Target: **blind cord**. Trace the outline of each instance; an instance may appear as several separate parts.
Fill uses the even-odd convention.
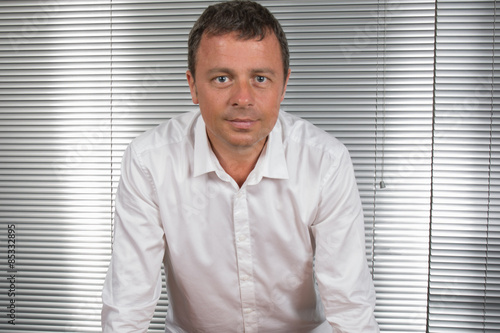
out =
[[[488,186],[487,195],[488,195],[486,217],[486,243],[485,266],[484,290],[485,290],[483,298],[483,331],[486,332],[487,302],[488,279],[489,263],[489,256],[490,224],[491,198],[491,185],[492,167],[493,131],[493,127],[494,111],[493,106],[494,102],[495,70],[495,60],[496,38],[496,0],[493,3],[494,8],[493,9],[493,37],[491,61],[491,73],[490,98],[490,113],[489,136],[489,149],[488,172],[488,181],[487,188]]]
[[[114,240],[113,237],[114,221],[113,214],[114,216],[113,201],[113,149],[114,151],[113,142],[113,101],[114,93],[113,89],[114,85],[113,68],[114,68],[113,63],[114,59],[113,58],[113,0],[110,0],[110,64],[110,215],[110,226],[111,252],[113,249]]]

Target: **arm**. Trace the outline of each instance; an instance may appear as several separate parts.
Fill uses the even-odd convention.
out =
[[[348,150],[344,148],[342,155],[332,163],[331,167],[323,182],[321,190],[321,200],[316,221],[312,227],[316,247],[315,258],[315,272],[322,301],[327,319],[334,328],[334,332],[359,333],[371,333],[380,332],[374,317],[375,294],[372,280],[368,267],[365,254],[365,239],[363,215],[361,203]]]
[[[159,217],[158,207],[155,201],[156,195],[151,178],[145,171],[134,152],[133,147],[129,145],[122,161],[122,172],[116,198],[113,251],[111,261],[104,285],[103,294],[102,325],[103,333],[119,333],[146,332],[161,293],[161,265],[164,254],[165,244],[164,236]]]

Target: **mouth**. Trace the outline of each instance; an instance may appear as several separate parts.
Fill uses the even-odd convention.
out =
[[[228,120],[228,121],[234,128],[243,130],[247,130],[251,128],[257,121],[252,119],[230,119],[232,120]]]

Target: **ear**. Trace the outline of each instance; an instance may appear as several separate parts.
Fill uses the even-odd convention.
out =
[[[284,83],[283,92],[281,98],[281,103],[284,100],[287,86],[290,76],[291,73],[291,69],[288,69],[288,72]]]
[[[189,85],[191,95],[193,103],[195,104],[199,104],[198,98],[197,96],[197,92],[196,88],[195,79],[191,72],[188,70],[186,73],[187,80]]]

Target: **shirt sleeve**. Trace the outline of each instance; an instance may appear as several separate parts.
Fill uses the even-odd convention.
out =
[[[326,317],[336,332],[376,333],[380,331],[374,317],[375,293],[373,284],[366,260],[364,222],[361,202],[350,157],[346,148],[342,146],[342,154],[332,162],[321,188],[321,198],[316,221],[312,227],[312,231],[315,243],[315,271],[318,287],[324,308]]]
[[[134,152],[133,147],[129,146],[124,155],[122,162],[122,171],[115,201],[114,236],[112,256],[105,281],[102,296],[103,304],[101,320],[103,333],[119,333],[146,332],[161,293],[161,264],[163,259],[165,247],[165,239],[159,216],[159,210],[157,205],[155,189],[151,178]]]

